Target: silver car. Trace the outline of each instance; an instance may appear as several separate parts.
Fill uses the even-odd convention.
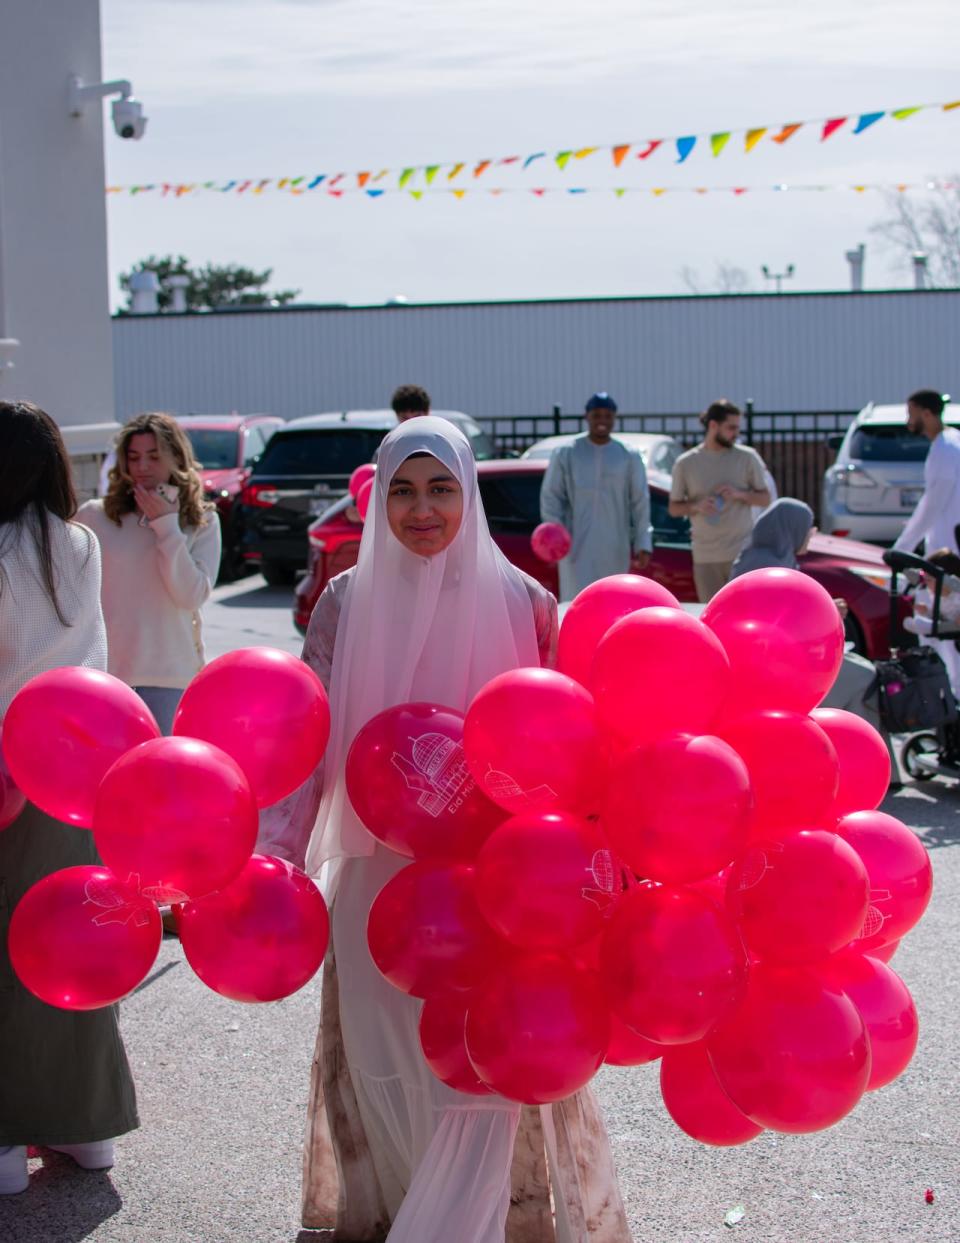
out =
[[[659,472],[665,475],[670,475],[674,463],[683,451],[682,445],[672,436],[660,433],[615,432],[613,438],[640,452],[648,472]],[[536,442],[521,455],[523,459],[549,459],[555,449],[572,442],[576,437],[572,434],[547,437]]]
[[[923,493],[924,462],[931,443],[926,438],[906,431],[906,404],[877,405],[871,402],[856,417],[842,437],[835,463],[825,471],[822,490],[820,528],[824,533],[881,543],[891,543],[896,540]],[[960,426],[960,414],[947,407],[944,421],[954,427]]]

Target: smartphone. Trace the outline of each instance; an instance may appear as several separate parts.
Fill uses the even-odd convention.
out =
[[[178,502],[179,494],[178,489],[169,484],[158,484],[155,489],[156,494],[162,499],[169,503],[174,504]]]

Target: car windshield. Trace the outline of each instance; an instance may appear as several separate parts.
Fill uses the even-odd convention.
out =
[[[496,456],[494,444],[488,434],[477,424],[472,420],[451,419],[455,424],[468,438],[475,460],[491,460]]]
[[[924,462],[931,443],[926,437],[909,433],[904,425],[872,426],[867,425],[857,428],[851,439],[849,453],[850,459],[868,462]]]
[[[224,429],[184,428],[191,442],[196,459],[204,470],[219,470],[235,468],[238,463],[238,434],[236,430]]]
[[[491,533],[531,533],[540,522],[540,491],[543,477],[541,473],[502,474],[479,477],[480,494]]]
[[[270,475],[350,475],[359,465],[370,462],[385,433],[386,429],[336,428],[329,430],[318,429],[295,431],[281,431],[272,437],[257,466],[256,473]]]

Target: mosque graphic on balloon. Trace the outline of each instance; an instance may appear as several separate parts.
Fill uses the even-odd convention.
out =
[[[437,818],[473,788],[474,784],[467,765],[461,744],[439,733],[430,732],[408,740],[411,745],[409,756],[395,751],[390,762],[402,774],[409,789],[419,791],[418,806],[432,817]]]

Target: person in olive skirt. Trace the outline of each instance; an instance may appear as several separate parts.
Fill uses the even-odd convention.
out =
[[[30,804],[0,837],[0,1195],[21,1192],[28,1187],[27,1145],[42,1146],[62,1151],[86,1169],[107,1169],[114,1163],[113,1139],[139,1126],[134,1085],[119,1030],[116,1006],[92,1011],[64,1011],[41,1002],[22,986],[12,969],[6,944],[10,917],[23,894],[42,877],[65,867],[98,863],[92,832],[60,823]],[[77,506],[67,453],[57,426],[46,413],[30,402],[0,402],[0,720],[21,687],[45,670],[71,665],[106,670],[107,642],[100,602],[100,552],[94,535],[73,520]]]

